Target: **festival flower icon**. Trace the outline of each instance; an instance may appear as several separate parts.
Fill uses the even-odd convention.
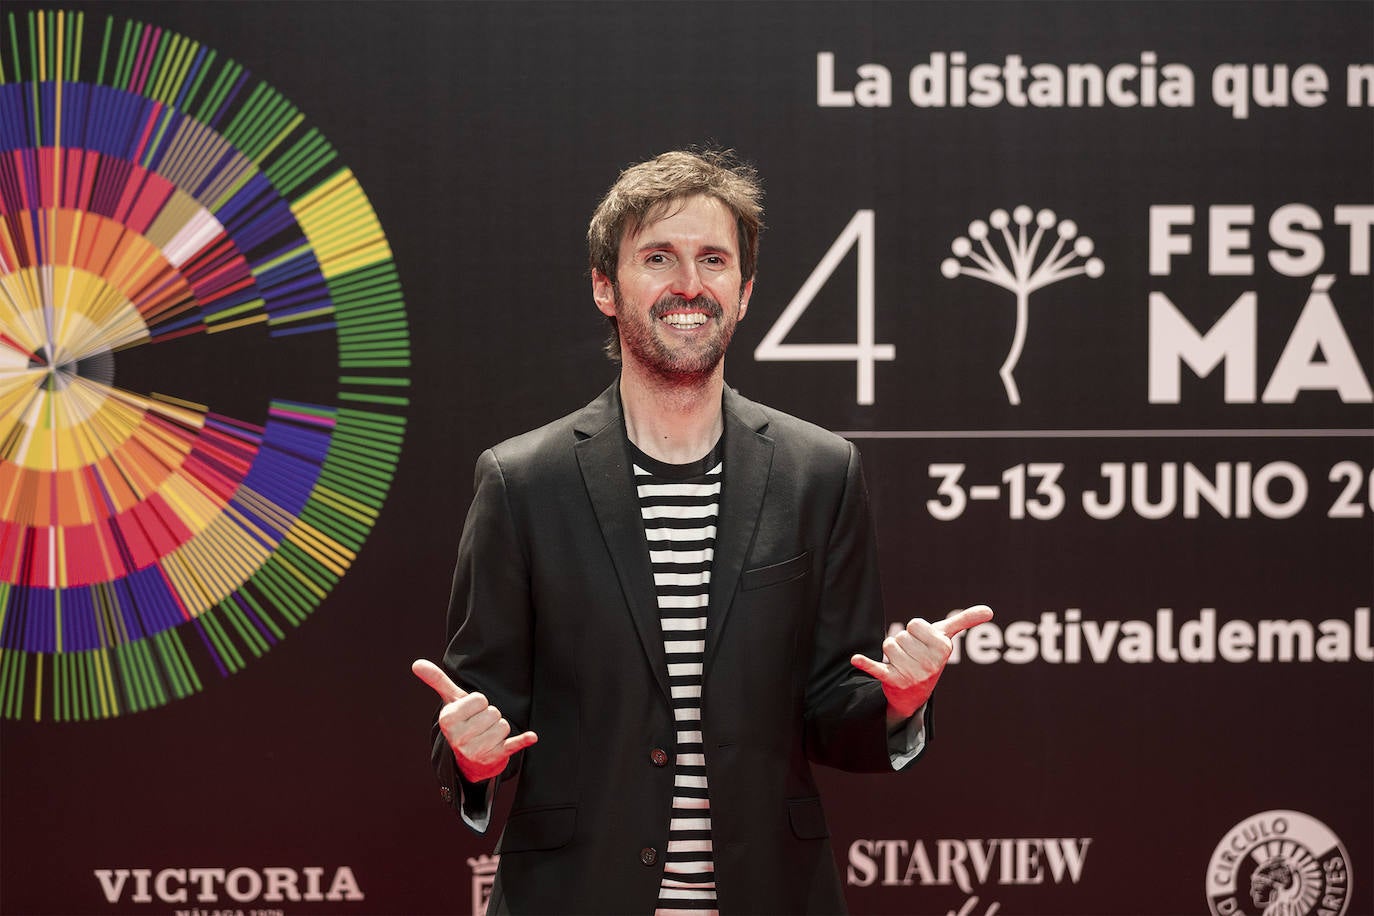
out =
[[[1103,261],[1092,256],[1094,246],[1090,237],[1079,235],[1077,225],[1071,220],[1059,221],[1054,211],[1045,209],[1033,214],[1030,207],[1021,204],[1009,214],[1001,208],[992,212],[987,221],[975,220],[969,226],[968,235],[956,238],[951,245],[953,256],[941,262],[941,272],[948,280],[963,275],[979,278],[1011,291],[1016,295],[1016,323],[1010,350],[999,370],[1010,404],[1020,404],[1020,396],[1013,375],[1024,345],[1028,322],[1030,293],[1047,285],[1080,274],[1097,279],[1104,271]],[[1037,264],[1041,246],[1052,229],[1055,236],[1054,245]],[[1004,255],[999,253],[994,241],[994,232],[999,233],[1004,243]]]

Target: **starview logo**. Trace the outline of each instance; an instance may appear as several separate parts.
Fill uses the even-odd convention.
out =
[[[1092,838],[1029,838],[908,840],[900,839],[856,839],[849,845],[847,883],[852,886],[867,887],[877,883],[883,886],[954,886],[968,895],[988,886],[1031,885],[1080,881]]]
[[[157,901],[164,903],[218,903],[225,896],[236,903],[304,901],[361,901],[365,898],[350,866],[338,866],[325,886],[326,869],[322,867],[273,867],[255,868],[192,867],[95,869],[94,874],[107,901],[112,904],[125,902],[146,903]]]

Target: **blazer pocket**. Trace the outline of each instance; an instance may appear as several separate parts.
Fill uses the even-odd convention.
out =
[[[820,800],[816,797],[787,800],[789,817],[793,833],[800,839],[821,839],[829,836]]]
[[[554,849],[566,845],[573,836],[576,818],[576,806],[551,806],[511,812],[495,853]]]
[[[802,577],[809,572],[812,552],[808,550],[793,558],[774,564],[743,571],[741,578],[741,590],[746,591],[770,586]]]

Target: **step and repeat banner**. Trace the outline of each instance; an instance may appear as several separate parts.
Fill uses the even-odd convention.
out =
[[[495,836],[473,836],[441,800],[427,760],[434,698],[408,663],[441,654],[450,572],[480,450],[583,405],[613,379],[586,273],[585,222],[620,168],[668,149],[706,141],[735,148],[762,173],[767,207],[758,284],[726,369],[742,393],[851,437],[866,462],[890,621],[988,602],[997,620],[962,637],[936,698],[936,735],[922,763],[902,778],[821,773],[830,838],[852,912],[881,914],[1177,914],[1339,916],[1374,913],[1374,292],[1374,3],[162,3],[29,5],[0,10],[0,910],[7,914],[466,914],[480,912],[491,885]]]

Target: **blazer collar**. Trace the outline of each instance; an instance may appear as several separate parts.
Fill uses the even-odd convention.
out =
[[[645,652],[664,697],[671,702],[663,640],[648,547],[624,434],[623,413],[618,380],[574,417],[573,424],[578,440],[574,446],[581,473],[620,585]],[[726,387],[723,395],[725,475],[720,501],[711,581],[705,664],[708,669],[723,632],[747,553],[757,527],[773,455],[773,441],[765,435],[769,420],[763,408]]]
[[[578,440],[574,446],[577,461],[608,552],[643,648],[664,698],[672,705],[667,677],[666,658],[658,613],[657,600],[641,513],[626,445],[618,378],[605,392],[576,415],[573,424]]]
[[[619,391],[619,380],[618,378],[595,399],[575,414],[573,418],[575,431],[580,441],[606,431],[611,424],[623,428],[621,421],[623,412]]]
[[[746,557],[758,525],[773,458],[774,442],[765,433],[768,426],[767,414],[759,405],[742,397],[728,387],[724,391],[725,445],[724,473],[711,578],[709,619],[705,651],[705,670],[709,670],[717,648],[726,631],[726,626]]]

